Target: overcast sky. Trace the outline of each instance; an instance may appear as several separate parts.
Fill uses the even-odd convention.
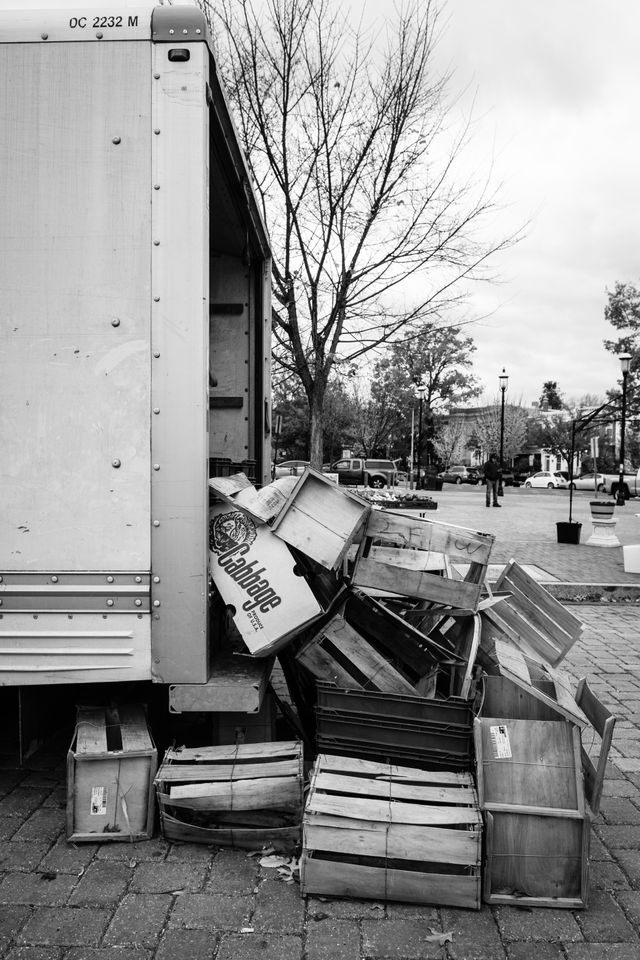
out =
[[[544,380],[555,380],[568,399],[589,393],[602,394],[619,379],[619,362],[601,346],[603,339],[616,337],[603,315],[607,290],[618,281],[640,282],[640,5],[634,0],[527,0],[450,0],[444,11],[448,24],[439,50],[455,70],[455,88],[469,86],[476,98],[473,154],[481,164],[493,157],[504,209],[496,226],[509,228],[531,220],[524,240],[498,260],[501,285],[476,291],[475,305],[491,318],[470,328],[477,345],[475,369],[491,399],[497,392],[497,376],[504,365],[509,375],[509,396],[527,403],[539,397]]]

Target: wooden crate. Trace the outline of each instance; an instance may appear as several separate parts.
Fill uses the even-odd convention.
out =
[[[150,735],[143,706],[138,705],[123,705],[115,707],[78,707],[75,735],[67,756],[67,838],[72,842],[87,841],[95,842],[149,839],[153,834],[155,809],[153,783],[157,767],[157,752]]]
[[[583,628],[582,622],[556,599],[518,564],[512,559],[505,567],[494,586],[494,591],[506,593],[501,602],[483,611],[483,617],[490,621],[495,630],[507,637],[527,656],[552,667],[557,666],[581,635]]]
[[[290,849],[299,841],[303,803],[303,763],[302,746],[299,741],[170,749],[166,753],[155,780],[162,832],[167,839],[249,849],[260,849],[267,844],[280,849]]]
[[[353,542],[359,537],[371,510],[371,506],[359,497],[339,487],[320,473],[307,467],[271,526],[272,532],[288,544],[329,570],[340,566]]]
[[[301,892],[305,895],[326,895],[480,908],[481,817],[471,774],[425,771],[356,759],[319,755],[313,769],[303,823],[303,849],[301,859]]]
[[[296,660],[317,679],[329,681],[343,688],[375,690],[382,692],[427,696],[434,696],[440,663],[449,658],[450,652],[428,638],[382,604],[358,590],[351,589],[341,603],[331,620],[305,642],[296,655]]]
[[[475,723],[478,794],[486,825],[484,884],[483,897],[487,903],[576,909],[587,906],[589,863],[590,819],[585,807],[579,731],[575,725],[564,721],[539,721],[480,718]]]
[[[367,522],[352,576],[353,585],[365,589],[383,590],[476,612],[484,586],[489,558],[494,539],[492,535],[473,531],[464,528],[389,511],[381,510],[372,512]],[[469,564],[464,579],[454,579],[451,566],[456,562]]]

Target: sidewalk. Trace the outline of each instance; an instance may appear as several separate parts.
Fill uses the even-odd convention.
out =
[[[298,885],[289,885],[243,852],[168,843],[159,838],[138,844],[69,845],[64,838],[67,738],[33,757],[26,769],[0,769],[0,959],[5,960],[226,960],[443,960],[640,960],[640,652],[637,611],[633,602],[572,606],[585,625],[583,637],[570,653],[565,667],[575,680],[586,675],[594,689],[619,718],[601,812],[592,829],[590,906],[586,911],[484,907],[480,912],[350,900],[300,899]],[[440,506],[428,517],[497,534],[492,560],[498,565],[513,557],[562,582],[640,585],[640,575],[624,574],[621,550],[556,544],[555,520],[567,519],[568,497],[560,491],[533,493],[507,488],[501,510],[486,509],[480,488],[452,488],[433,495]],[[640,543],[640,503],[630,502],[618,512],[617,534],[622,543]],[[576,496],[574,518],[583,521],[583,540],[590,532],[587,499]],[[448,931],[453,939],[444,948],[425,939]]]

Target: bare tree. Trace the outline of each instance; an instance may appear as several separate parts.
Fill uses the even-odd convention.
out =
[[[504,411],[504,425],[503,446],[505,459],[510,460],[521,452],[527,436],[528,414],[522,406],[513,404],[506,404]],[[476,445],[482,449],[484,455],[500,452],[501,416],[501,403],[497,403],[477,419],[473,425],[473,433]]]
[[[440,322],[444,311],[462,296],[461,282],[482,274],[489,256],[514,238],[488,243],[478,240],[477,229],[493,211],[496,199],[487,184],[456,183],[456,163],[469,134],[468,126],[454,134],[446,128],[445,77],[434,72],[434,48],[440,27],[435,2],[425,0],[401,10],[377,37],[351,27],[333,0],[222,0],[212,8],[219,63],[235,106],[241,134],[263,202],[272,239],[275,363],[301,380],[311,411],[311,462],[319,464],[322,450],[322,410],[329,374],[336,363],[350,364],[364,353],[399,336],[405,325],[426,319]]]
[[[467,424],[463,420],[454,419],[443,425],[432,442],[433,448],[446,469],[453,463],[459,462],[469,442],[469,433]]]

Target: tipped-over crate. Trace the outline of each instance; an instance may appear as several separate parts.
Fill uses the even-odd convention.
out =
[[[313,768],[309,794],[303,819],[303,850],[301,860],[301,893],[457,906],[479,910],[480,904],[481,815],[471,774],[425,771],[356,759],[319,755]]]
[[[501,718],[479,718],[475,722],[478,793],[486,828],[484,884],[484,899],[489,903],[576,909],[586,906],[588,892],[590,821],[585,805],[579,732],[576,725],[564,721],[512,720]]]
[[[148,839],[152,836],[154,824],[154,804],[153,781],[157,766],[157,752],[149,733],[144,708],[139,705],[121,705],[116,707],[78,707],[75,735],[67,757],[67,836],[70,841],[103,841]]]
[[[299,841],[303,803],[303,768],[302,745],[297,741],[168,749],[155,780],[163,835],[168,839],[258,850],[268,844],[280,849],[289,849]]]

